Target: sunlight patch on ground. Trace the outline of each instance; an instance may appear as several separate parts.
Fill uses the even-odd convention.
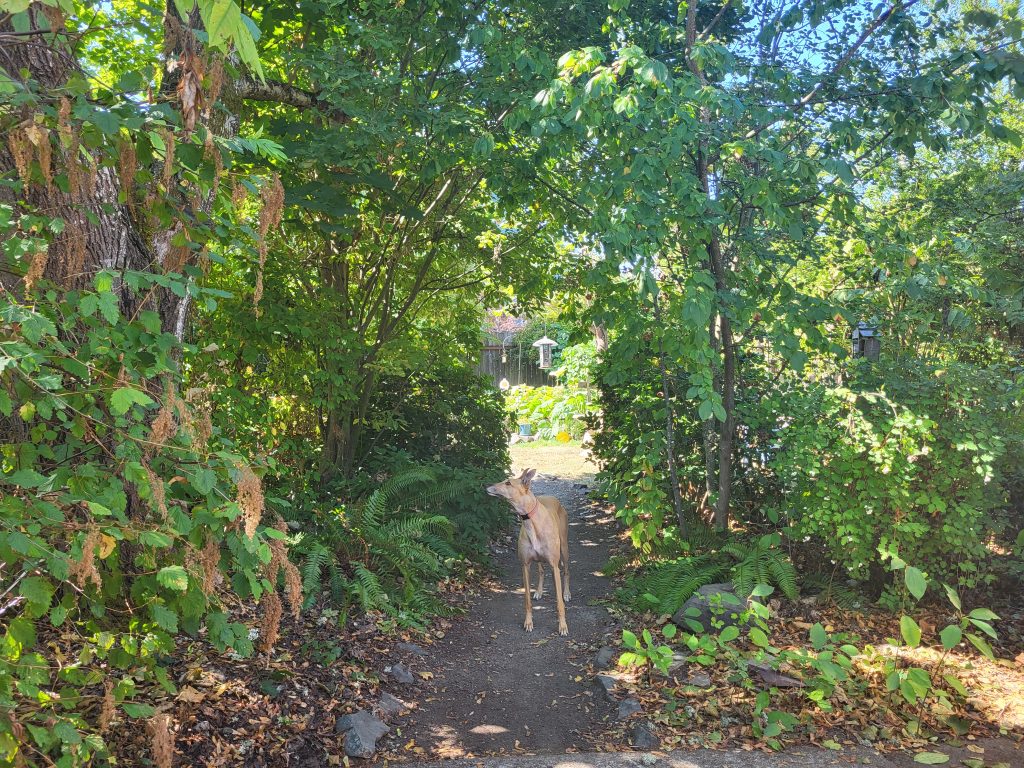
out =
[[[501,726],[489,724],[481,724],[470,729],[470,732],[475,734],[494,735],[508,732],[507,728]]]

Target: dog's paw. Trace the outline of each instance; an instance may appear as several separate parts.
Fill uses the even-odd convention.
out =
[[[559,634],[562,636],[568,636],[568,630],[567,625],[564,621],[559,623]]]
[[[528,632],[532,632],[534,627],[533,626],[533,622],[532,617],[527,617],[523,624],[524,630]]]
[[[539,590],[535,590],[532,596],[534,600],[540,600],[543,596],[543,592]]]

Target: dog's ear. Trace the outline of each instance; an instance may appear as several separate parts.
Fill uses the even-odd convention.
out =
[[[519,479],[521,483],[528,489],[530,485],[536,474],[537,470],[535,469],[525,469]]]

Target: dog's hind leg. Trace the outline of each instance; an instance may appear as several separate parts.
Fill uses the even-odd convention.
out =
[[[544,593],[544,575],[543,564],[539,561],[537,562],[538,578],[537,589],[533,593],[533,598],[538,600],[542,598]]]
[[[567,541],[564,537],[561,543],[561,564],[564,574],[564,591],[563,593],[565,602],[571,601],[570,581],[569,572],[569,562],[568,545]]]
[[[523,567],[524,589],[525,611],[526,617],[523,625],[525,630],[529,632],[533,631],[532,607],[531,600],[530,583],[529,564],[524,562]]]

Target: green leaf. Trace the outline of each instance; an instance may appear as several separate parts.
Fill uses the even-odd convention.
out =
[[[202,7],[205,11],[202,16],[210,47],[223,48],[240,33],[248,35],[248,30],[241,29],[241,9],[234,0],[213,0],[212,2],[203,3]]]
[[[809,634],[812,645],[815,650],[820,650],[827,644],[828,638],[827,633],[821,623],[815,623],[810,629]]]
[[[968,640],[986,657],[991,660],[995,660],[995,656],[991,647],[985,639],[973,633],[967,633]]]
[[[45,578],[38,576],[31,576],[22,580],[19,586],[19,595],[25,598],[26,602],[25,615],[31,618],[37,618],[44,615],[49,610],[55,587]]]
[[[117,416],[125,415],[133,404],[145,406],[151,405],[154,401],[145,393],[137,389],[129,387],[120,387],[111,394],[110,401],[110,409],[113,414]]]
[[[921,636],[921,629],[917,622],[910,616],[902,615],[900,621],[900,626],[902,637],[909,647],[916,647],[920,644]]]
[[[940,631],[940,639],[944,648],[950,650],[960,643],[962,639],[962,632],[960,627],[956,625],[949,625]]]
[[[922,571],[912,566],[907,566],[904,572],[905,576],[905,582],[908,590],[915,599],[920,600],[926,592],[927,586],[927,580]]]
[[[941,753],[933,752],[922,752],[915,755],[914,760],[915,763],[931,765],[943,764],[949,762],[949,756]]]
[[[167,589],[184,592],[188,589],[188,577],[186,572],[182,566],[178,565],[167,566],[158,571],[157,576],[158,582]]]
[[[175,612],[158,603],[152,603],[150,606],[150,613],[155,623],[164,630],[170,633],[177,633],[178,629],[178,614]]]
[[[637,636],[633,632],[624,629],[622,632],[623,645],[628,648],[634,649],[640,646]]]
[[[155,708],[147,704],[124,702],[120,705],[124,711],[129,717],[136,718],[146,718],[150,717],[156,713]]]
[[[999,620],[999,616],[989,609],[985,608],[978,608],[973,610],[968,614],[969,618],[987,621]]]
[[[719,635],[719,640],[720,644],[730,643],[739,637],[740,633],[739,629],[734,625],[730,625],[725,627],[724,627]]]
[[[945,590],[948,598],[951,603],[958,611],[962,610],[961,600],[956,590],[947,584],[942,584]]]
[[[762,648],[768,648],[770,644],[767,636],[764,631],[757,627],[754,627],[749,630],[749,637],[754,644]]]
[[[671,640],[676,636],[678,629],[675,624],[668,623],[663,627],[662,632],[663,636],[667,639]]]

